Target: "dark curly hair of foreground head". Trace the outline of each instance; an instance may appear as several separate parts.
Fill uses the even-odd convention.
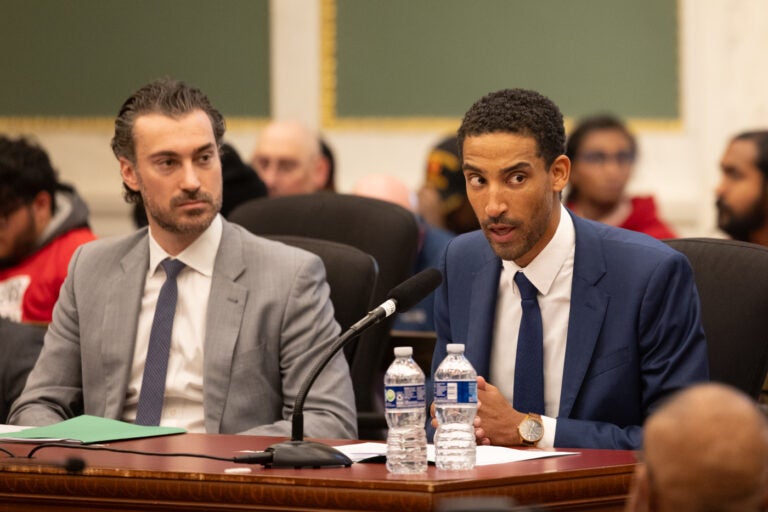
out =
[[[111,145],[113,152],[117,158],[127,158],[131,163],[136,164],[135,146],[133,136],[133,129],[136,119],[142,115],[157,113],[174,118],[182,117],[196,110],[202,110],[210,118],[217,146],[221,147],[222,140],[225,130],[225,122],[221,113],[213,107],[206,95],[199,89],[184,82],[167,78],[163,78],[150,83],[142,87],[132,94],[123,104],[115,121],[115,130]],[[141,204],[141,193],[131,190],[124,183],[124,196],[127,202]]]
[[[486,95],[472,105],[465,115],[458,131],[458,147],[461,154],[465,137],[491,133],[511,133],[534,138],[537,143],[539,154],[548,168],[558,156],[564,154],[565,142],[565,132],[562,114],[559,109],[551,100],[535,91],[520,89],[504,89]]]

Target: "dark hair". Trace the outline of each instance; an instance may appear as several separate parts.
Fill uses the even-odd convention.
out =
[[[328,171],[328,177],[323,189],[328,191],[335,192],[335,159],[333,151],[328,143],[320,136],[319,141],[322,156],[327,160],[329,168]]]
[[[580,120],[568,138],[566,146],[566,154],[572,162],[576,159],[587,136],[593,132],[598,131],[610,130],[621,132],[629,142],[632,154],[636,156],[637,150],[637,143],[635,137],[621,120],[614,116],[609,114],[600,114]],[[565,203],[571,203],[577,201],[579,193],[578,189],[571,181]]]
[[[9,213],[23,204],[30,204],[40,191],[44,191],[49,193],[51,197],[51,211],[55,212],[55,193],[59,186],[55,171],[46,152],[37,144],[24,137],[13,139],[0,135],[0,214]]]
[[[217,146],[221,146],[221,142],[225,131],[225,121],[220,112],[213,107],[205,94],[197,88],[180,81],[167,78],[163,78],[150,83],[142,87],[132,94],[123,104],[115,121],[115,132],[111,142],[112,151],[118,159],[122,157],[135,164],[135,145],[133,137],[133,129],[136,119],[142,115],[157,113],[171,117],[180,117],[196,110],[203,110],[207,115],[211,122]],[[139,193],[130,189],[123,183],[125,200],[131,203],[141,203],[141,197]]]
[[[747,140],[751,141],[755,144],[757,151],[757,155],[755,161],[755,166],[758,167],[763,174],[764,179],[768,179],[768,130],[757,130],[751,131],[743,132],[734,137],[732,141],[741,140]]]
[[[534,138],[537,142],[539,157],[543,158],[548,168],[557,157],[563,154],[565,142],[565,135],[562,114],[557,106],[551,100],[537,92],[523,89],[504,89],[486,95],[472,105],[465,115],[458,130],[458,149],[461,157],[465,137],[497,132],[513,133]]]
[[[629,142],[633,156],[637,151],[637,145],[635,137],[621,120],[616,117],[609,114],[601,114],[586,118],[578,122],[576,126],[568,138],[566,149],[566,155],[573,161],[579,153],[582,143],[587,136],[594,131],[613,130],[621,132]]]

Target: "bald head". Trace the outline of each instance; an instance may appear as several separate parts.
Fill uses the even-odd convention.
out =
[[[692,511],[758,511],[768,503],[768,427],[765,416],[751,399],[733,388],[721,384],[709,383],[694,386],[678,394],[649,418],[644,428],[644,451],[651,502],[658,505],[650,510],[681,512]]]
[[[266,185],[270,196],[278,196],[318,192],[324,187],[328,179],[329,168],[327,160],[322,156],[320,142],[317,134],[299,122],[293,121],[276,121],[269,124],[258,138],[251,163]]]
[[[353,189],[352,193],[358,195],[386,201],[397,204],[411,211],[413,210],[412,197],[411,192],[405,184],[396,177],[386,174],[371,174],[357,181]]]

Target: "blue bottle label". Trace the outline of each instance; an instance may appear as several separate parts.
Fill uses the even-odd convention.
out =
[[[434,398],[435,402],[444,403],[477,403],[477,381],[437,381],[434,385]]]
[[[410,385],[406,386],[385,386],[385,403],[386,409],[400,409],[421,407],[422,408],[426,407],[425,394],[425,385]]]

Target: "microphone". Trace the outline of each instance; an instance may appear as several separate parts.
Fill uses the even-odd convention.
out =
[[[344,332],[329,349],[325,355],[312,370],[300,389],[295,400],[292,422],[292,440],[272,445],[264,451],[272,453],[272,462],[265,462],[252,455],[236,457],[234,461],[243,463],[254,462],[270,467],[306,467],[349,466],[353,463],[345,454],[330,446],[320,443],[303,440],[304,429],[303,414],[304,403],[310,388],[320,373],[335,355],[341,349],[366,329],[376,324],[393,313],[406,311],[418,303],[438,287],[442,281],[442,275],[437,269],[428,268],[411,277],[391,290],[386,301],[371,311],[367,315]]]

